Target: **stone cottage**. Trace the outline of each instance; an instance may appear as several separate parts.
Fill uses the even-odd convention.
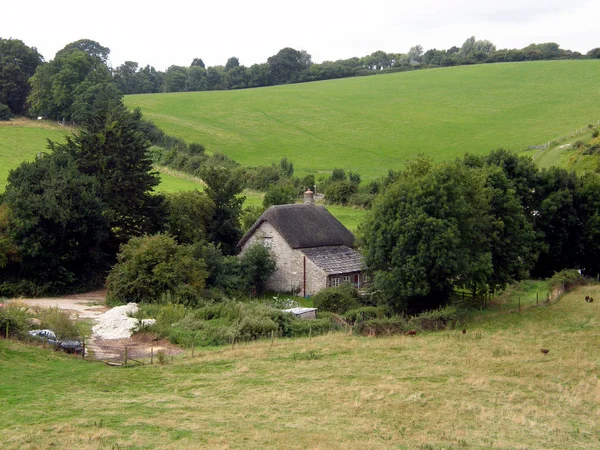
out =
[[[324,207],[315,205],[311,190],[305,192],[305,203],[273,206],[265,211],[237,244],[242,253],[252,245],[259,244],[271,249],[275,254],[277,261],[277,270],[267,281],[266,288],[276,292],[291,292],[310,297],[326,287],[336,287],[344,283],[351,283],[360,289],[369,280],[362,270],[362,259],[360,254],[353,249],[355,239],[353,234],[346,228]]]

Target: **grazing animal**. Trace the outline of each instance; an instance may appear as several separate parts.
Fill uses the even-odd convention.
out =
[[[591,304],[594,300],[592,297],[590,297],[589,301]]]
[[[543,354],[548,354],[550,350],[548,349],[542,348],[541,351]]]
[[[588,296],[586,296],[585,299],[586,302],[589,302],[590,297]]]
[[[417,334],[417,331],[415,330],[410,330],[408,331],[404,334],[409,335],[411,335],[412,336]]]
[[[466,329],[463,329],[462,332],[463,335],[467,334],[466,333]]]

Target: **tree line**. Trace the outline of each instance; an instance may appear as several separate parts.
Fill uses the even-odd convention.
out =
[[[467,289],[475,295],[501,290],[511,282],[531,277],[544,278],[564,269],[579,269],[586,275],[596,277],[600,270],[600,179],[595,172],[581,176],[561,168],[539,170],[531,159],[498,149],[485,156],[466,155],[463,159],[436,165],[426,158],[420,158],[406,166],[397,177],[377,198],[359,230],[365,263],[374,274],[374,288],[385,302],[399,311],[415,311],[436,307],[447,302],[456,289]]]
[[[23,114],[79,122],[85,119],[86,104],[111,101],[123,95],[145,93],[197,91],[239,89],[342,78],[427,68],[486,63],[562,59],[600,58],[600,48],[594,48],[585,54],[563,49],[556,43],[531,44],[521,49],[497,49],[492,42],[469,37],[460,47],[453,46],[446,50],[430,49],[426,51],[419,45],[414,46],[406,53],[388,53],[380,50],[365,56],[314,64],[308,51],[285,47],[262,63],[244,67],[237,57],[229,57],[225,64],[207,67],[201,58],[194,58],[188,67],[173,65],[163,72],[150,65],[140,67],[137,62],[128,61],[113,69],[107,65],[109,49],[92,40],[84,39],[68,44],[46,63],[36,48],[27,46],[18,39],[0,39],[0,120]]]

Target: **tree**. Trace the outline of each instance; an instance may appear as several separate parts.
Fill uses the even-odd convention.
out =
[[[276,271],[276,259],[274,253],[269,249],[259,244],[255,244],[246,250],[240,259],[240,263],[243,275],[249,288],[258,294],[263,293],[266,282],[271,275]]]
[[[108,209],[105,215],[109,222],[110,234],[109,248],[113,256],[117,252],[119,245],[125,243],[133,236],[153,233],[161,229],[163,221],[163,198],[153,193],[153,188],[159,184],[158,174],[152,171],[152,163],[148,154],[149,143],[143,131],[142,115],[139,110],[129,112],[124,105],[120,104],[109,110],[98,111],[76,135],[68,136],[64,144],[50,142],[50,148],[55,151],[63,151],[73,157],[80,172],[93,177],[100,184],[100,197]]]
[[[23,114],[26,109],[26,100],[30,91],[29,79],[35,72],[37,67],[41,64],[43,60],[42,56],[38,53],[36,48],[26,46],[22,41],[13,39],[0,39],[0,104],[4,104],[8,106],[13,114]]]
[[[125,95],[140,93],[142,92],[140,84],[140,78],[138,74],[138,62],[126,61],[114,70],[113,77],[116,84],[121,93]]]
[[[167,70],[165,74],[163,86],[163,92],[181,92],[185,91],[186,86],[187,74],[187,68],[180,66],[172,65]]]
[[[8,184],[3,199],[10,211],[8,231],[11,243],[18,248],[18,261],[7,272],[16,278],[30,280],[42,290],[60,292],[90,284],[96,286],[103,279],[107,265],[107,258],[102,246],[108,234],[108,225],[99,185],[93,177],[80,173],[73,159],[64,152],[57,152],[22,164],[9,175]]]
[[[100,84],[114,83],[109,70],[105,63],[108,56],[109,50],[101,46],[96,41],[82,40],[68,45],[57,53],[54,59],[46,64],[39,66],[30,81],[32,88],[28,99],[33,113],[48,117],[71,120],[73,112],[73,105],[79,97],[86,96],[86,91]],[[116,101],[119,95],[116,89],[117,96]]]
[[[201,177],[207,186],[205,191],[216,207],[209,229],[209,240],[216,244],[220,243],[224,254],[230,255],[235,253],[237,243],[241,237],[240,218],[245,197],[239,195],[244,189],[243,177],[236,171],[224,166],[212,165],[206,165],[201,170]]]
[[[270,77],[275,84],[279,84],[297,81],[302,71],[307,69],[310,65],[310,55],[304,51],[299,51],[288,47],[281,50],[275,55],[268,58],[267,62],[269,65]]]
[[[240,63],[238,58],[236,57],[232,57],[228,59],[226,64],[225,67],[225,71],[230,70],[240,66]]]
[[[118,257],[118,262],[112,269],[107,279],[106,285],[108,290],[107,296],[111,301],[132,302],[145,302],[149,303],[158,302],[162,294],[169,292],[180,302],[186,304],[195,304],[198,300],[208,275],[204,261],[195,258],[191,247],[177,244],[171,236],[159,234],[152,236],[135,237],[122,247]]]
[[[266,209],[273,205],[277,205],[292,204],[296,202],[298,195],[298,191],[293,185],[287,184],[278,184],[271,186],[265,194],[263,200],[263,208]]]
[[[432,169],[428,161],[418,161],[408,167],[397,181],[377,198],[370,213],[359,229],[365,263],[375,274],[375,287],[389,304],[399,310],[417,310],[435,306],[445,302],[454,287],[466,287],[474,291],[482,289],[492,270],[492,258],[489,237],[490,233],[489,192],[481,172],[457,162],[445,164]]]
[[[185,91],[205,91],[207,88],[207,83],[206,71],[204,68],[197,66],[192,66],[187,69],[187,76],[185,84]]]
[[[190,66],[193,67],[199,67],[203,69],[207,68],[206,67],[205,64],[201,58],[194,58]]]
[[[176,238],[180,244],[191,244],[206,240],[208,236],[208,232],[211,220],[214,214],[215,205],[209,197],[203,192],[195,190],[175,193],[166,195],[165,199],[166,217],[165,231]]]

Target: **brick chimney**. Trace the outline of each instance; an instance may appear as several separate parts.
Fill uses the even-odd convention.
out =
[[[314,200],[314,195],[312,190],[308,189],[307,190],[304,194],[304,204],[309,204],[314,205],[315,201]]]

